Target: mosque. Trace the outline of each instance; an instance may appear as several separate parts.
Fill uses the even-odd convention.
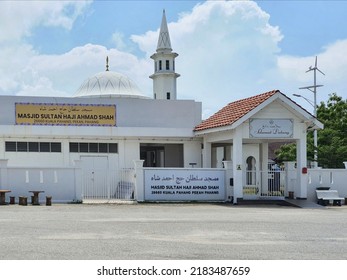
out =
[[[324,126],[309,113],[277,89],[230,103],[206,120],[202,120],[202,103],[192,100],[179,100],[177,92],[177,79],[180,75],[175,71],[175,59],[179,55],[172,50],[166,18],[164,10],[161,25],[156,52],[151,57],[154,62],[154,72],[150,77],[153,81],[153,97],[148,99],[131,79],[120,73],[109,71],[108,60],[104,71],[86,79],[72,98],[25,96],[0,96],[1,115],[0,122],[0,151],[1,185],[12,189],[12,194],[19,195],[34,186],[52,194],[57,201],[68,201],[83,198],[83,186],[88,183],[78,183],[81,179],[76,177],[76,167],[93,174],[91,181],[95,182],[95,177],[98,172],[107,170],[111,173],[121,169],[134,168],[134,161],[141,161],[144,168],[222,168],[226,163],[231,173],[226,183],[234,188],[232,195],[233,199],[243,198],[246,186],[253,196],[262,196],[264,187],[268,190],[268,179],[262,179],[261,172],[267,172],[268,164],[269,142],[297,142],[297,164],[295,172],[299,175],[303,174],[306,167],[306,132],[310,129],[320,129]],[[306,177],[297,176],[296,184],[292,187],[298,198],[306,198]],[[68,170],[72,170],[70,175],[59,175]],[[288,190],[279,194],[287,196]]]

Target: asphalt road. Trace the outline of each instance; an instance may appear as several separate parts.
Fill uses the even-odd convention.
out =
[[[235,206],[228,204],[197,204],[133,204],[129,205],[111,204],[96,205],[74,204],[54,204],[50,206],[26,206],[12,205],[0,206],[0,260],[156,260],[209,259],[230,260],[258,260],[279,259],[310,260],[347,259],[347,206],[318,209],[304,209],[276,206]]]

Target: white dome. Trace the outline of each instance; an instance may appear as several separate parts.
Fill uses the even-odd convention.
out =
[[[73,97],[116,97],[139,98],[149,98],[142,94],[137,85],[126,76],[116,72],[106,71],[97,74],[85,80]]]

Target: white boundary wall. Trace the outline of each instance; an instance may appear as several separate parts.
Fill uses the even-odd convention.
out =
[[[142,168],[143,161],[135,161],[135,200],[140,201],[227,201],[231,199],[233,194],[233,187],[231,187],[229,182],[232,175],[228,167],[231,166],[230,162],[224,162],[226,168],[222,169],[211,168]],[[31,197],[29,191],[34,190],[45,191],[40,196],[40,201],[43,202],[46,196],[52,196],[53,202],[68,202],[81,200],[83,191],[83,181],[82,170],[80,161],[76,160],[74,167],[49,167],[45,168],[11,167],[7,167],[7,160],[0,160],[0,188],[12,190],[6,196],[15,196],[17,200],[19,196],[26,196]],[[315,191],[317,187],[330,187],[330,189],[337,190],[340,196],[347,198],[347,169],[308,169],[308,180],[307,199],[316,203],[317,200]],[[288,190],[292,191],[296,182],[295,168],[288,170]],[[151,186],[163,186],[167,194],[161,193],[156,193],[152,196],[151,192],[164,189],[151,189]],[[188,193],[178,193],[177,191],[185,191]],[[179,177],[180,185],[176,182]]]
[[[82,191],[81,186],[81,170],[78,166],[66,168],[58,167],[39,168],[21,167],[7,167],[7,160],[0,160],[0,189],[8,189],[12,191],[6,195],[16,197],[17,203],[19,196],[25,196],[29,197],[33,194],[28,191],[36,190],[45,192],[39,195],[40,202],[45,202],[45,196],[52,196],[52,200],[56,202],[70,202],[74,200],[80,200]]]
[[[317,200],[315,191],[317,187],[330,187],[331,190],[337,190],[340,197],[347,198],[347,169],[308,169],[308,188],[307,192],[308,196],[307,199],[315,202]]]

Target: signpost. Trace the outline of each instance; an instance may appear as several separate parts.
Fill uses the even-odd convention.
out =
[[[151,168],[149,169],[144,169],[145,191],[145,200],[148,201],[225,201],[226,197],[225,178],[225,169],[208,170],[200,169],[183,169]]]

